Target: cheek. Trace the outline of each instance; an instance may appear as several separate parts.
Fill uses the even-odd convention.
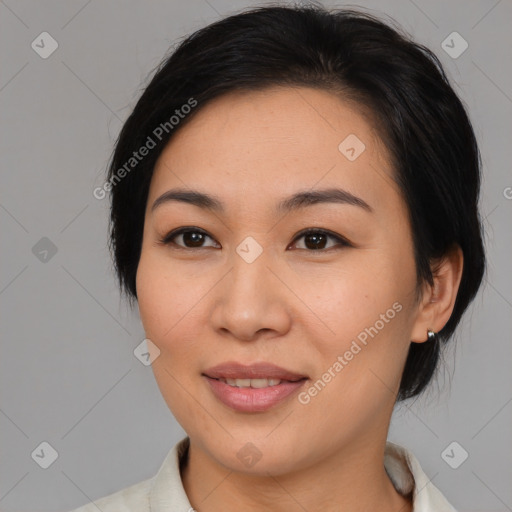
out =
[[[407,343],[407,310],[399,293],[389,293],[378,287],[362,291],[357,287],[346,286],[342,292],[338,292],[337,299],[328,303],[328,310],[323,310],[323,320],[330,330],[324,337],[314,337],[317,350],[323,363],[323,370],[327,371],[341,356],[344,373],[358,380],[370,367],[392,378],[401,363]],[[347,371],[349,365],[351,370]]]
[[[316,378],[323,381],[331,379],[325,372],[337,375],[329,386],[338,403],[356,409],[363,399],[369,408],[372,399],[377,409],[392,396],[391,390],[397,388],[410,341],[410,323],[416,278],[413,256],[391,248],[380,247],[355,254],[353,259],[344,261],[347,271],[332,272],[331,279],[323,280],[320,288],[311,293],[314,288],[309,285],[304,288],[304,294],[309,287],[310,307],[329,329],[322,327],[325,336],[312,336],[318,358],[322,363]],[[324,394],[325,406],[329,405],[329,392]]]
[[[139,312],[146,336],[160,349],[160,355],[155,362],[166,369],[174,375],[185,375],[188,369],[197,367],[197,360],[201,355],[201,331],[205,325],[205,314],[202,300],[212,285],[207,279],[199,278],[171,265],[167,257],[155,251],[142,252],[136,277]]]
[[[344,259],[339,268],[332,268],[328,275],[316,276],[310,280],[302,275],[297,283],[297,288],[319,320],[324,324],[326,336],[333,340],[346,340],[357,336],[359,332],[372,326],[377,322],[380,328],[384,322],[386,327],[403,323],[404,314],[397,314],[397,309],[404,311],[411,301],[411,292],[415,284],[415,273],[413,261],[396,254],[373,249],[364,252],[360,251]],[[381,314],[386,317],[381,321]]]
[[[155,341],[160,339],[162,326],[160,326],[164,311],[168,308],[169,297],[166,297],[165,289],[158,277],[160,270],[152,259],[146,252],[142,251],[137,271],[136,280],[139,312],[147,337]]]
[[[374,423],[394,401],[394,393],[398,391],[402,368],[407,354],[408,341],[407,336],[408,313],[397,287],[386,289],[373,280],[353,275],[350,280],[332,284],[328,291],[333,300],[315,304],[320,308],[323,303],[323,320],[335,333],[327,332],[326,336],[311,336],[312,345],[305,356],[311,357],[318,363],[311,384],[302,398],[303,402],[311,400],[309,411],[313,429],[318,416],[331,416],[335,425],[340,417],[352,418],[355,427]]]
[[[156,251],[143,250],[141,256],[138,267],[136,279],[138,302],[141,319],[147,335],[150,339],[154,338],[155,343],[165,343],[166,339],[171,339],[179,323],[185,316],[193,300],[194,288],[191,283],[182,278],[177,279],[176,270],[170,267],[168,259],[159,255]]]
[[[185,390],[191,388],[191,378],[195,376],[189,370],[195,367],[198,354],[194,348],[198,335],[193,329],[197,322],[191,321],[194,311],[190,311],[194,299],[187,295],[187,288],[184,281],[176,282],[176,272],[171,272],[167,263],[155,253],[142,251],[136,278],[139,312],[146,336],[159,348],[160,354],[151,365],[157,384],[164,399],[180,424],[185,426],[190,398]]]

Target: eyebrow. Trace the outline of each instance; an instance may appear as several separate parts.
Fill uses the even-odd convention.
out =
[[[345,204],[359,207],[369,212],[373,212],[372,207],[362,199],[345,190],[337,188],[329,188],[325,189],[311,190],[298,192],[278,203],[276,207],[276,213],[281,214],[316,204],[325,203],[334,203]],[[155,200],[151,208],[152,213],[161,205],[172,201],[176,201],[191,204],[201,208],[222,214],[225,210],[222,202],[216,197],[196,190],[184,189],[170,189]]]

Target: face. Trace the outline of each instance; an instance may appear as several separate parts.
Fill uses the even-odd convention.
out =
[[[395,183],[387,152],[369,120],[353,105],[326,91],[283,87],[223,96],[206,105],[174,136],[157,161],[149,192],[137,282],[138,304],[146,336],[161,352],[152,365],[162,396],[195,446],[223,466],[254,474],[280,474],[324,460],[338,450],[358,449],[385,437],[417,315],[416,280],[412,238],[406,206]],[[163,201],[153,209],[156,200],[172,189],[211,195],[221,204],[218,208],[176,198]],[[338,189],[336,199],[295,201],[280,209],[278,205],[295,194]],[[244,367],[267,362],[293,375],[263,368],[251,374],[235,367],[216,374],[212,369],[222,363],[237,363]],[[226,383],[219,379],[240,377],[284,377],[280,384],[259,379]],[[248,464],[246,455],[256,455],[257,464]]]

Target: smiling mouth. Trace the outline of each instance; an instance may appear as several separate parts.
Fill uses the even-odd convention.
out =
[[[301,377],[296,375],[287,377],[295,380],[289,380],[273,377],[265,378],[260,375],[253,378],[234,378],[223,376],[214,377],[209,375],[202,374],[208,384],[210,389],[218,400],[226,406],[240,413],[261,413],[278,406],[279,404],[289,402],[290,397],[306,385],[307,377]]]
[[[202,375],[211,379],[222,380],[226,383],[240,387],[253,387],[263,386],[263,384],[272,385],[279,385],[273,381],[295,382],[308,377],[306,375],[285,369],[270,362],[261,361],[246,365],[236,361],[227,361],[203,371]],[[254,386],[250,382],[254,381]]]
[[[297,382],[305,379],[305,378],[293,380],[293,381],[281,379],[272,378],[268,379],[266,378],[248,379],[243,378],[239,379],[227,378],[218,378],[214,379],[225,383],[232,387],[261,389],[262,388],[277,386],[283,382],[287,383],[290,382]]]

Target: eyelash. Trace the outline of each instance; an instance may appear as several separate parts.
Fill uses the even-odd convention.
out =
[[[326,249],[299,249],[301,250],[305,250],[309,252],[325,252],[352,246],[346,239],[329,231],[318,228],[308,228],[298,233],[291,244],[295,244],[300,238],[313,234],[319,234],[324,235],[338,242],[338,246],[330,247]],[[162,245],[174,245],[176,248],[186,250],[195,250],[206,249],[209,247],[196,247],[196,248],[179,245],[172,241],[173,239],[182,234],[190,232],[202,234],[213,240],[205,231],[199,228],[191,227],[183,227],[172,231],[159,240],[158,243]]]

